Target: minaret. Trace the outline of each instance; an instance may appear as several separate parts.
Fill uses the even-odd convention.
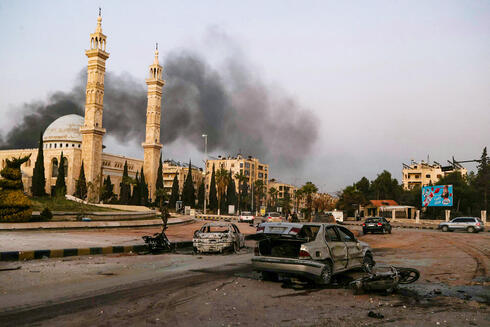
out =
[[[80,130],[82,134],[82,155],[87,183],[92,183],[94,187],[89,187],[88,198],[98,201],[98,192],[102,179],[102,146],[103,136],[106,131],[102,126],[103,118],[104,74],[105,76],[105,62],[109,55],[106,51],[106,36],[102,33],[101,20],[102,22],[101,13],[99,7],[99,15],[97,19],[97,26],[95,32],[90,35],[90,49],[85,52],[88,59],[85,112],[84,126]]]
[[[144,172],[149,189],[149,194],[152,200],[155,200],[156,188],[155,187],[159,162],[160,153],[162,146],[160,142],[161,102],[162,98],[162,90],[164,83],[162,76],[163,68],[159,65],[158,56],[158,42],[156,45],[155,55],[153,64],[149,66],[149,78],[145,80],[148,87],[147,99],[148,97],[146,120],[146,134],[145,141],[142,145],[144,149]]]

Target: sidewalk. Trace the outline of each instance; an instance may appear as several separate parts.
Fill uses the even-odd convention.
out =
[[[108,221],[61,221],[39,222],[15,223],[0,223],[0,232],[7,231],[45,230],[83,229],[100,228],[119,228],[140,227],[161,226],[162,221],[159,217],[158,219],[134,220]],[[189,216],[181,216],[174,218],[169,218],[168,224],[170,225],[186,223],[195,220]]]

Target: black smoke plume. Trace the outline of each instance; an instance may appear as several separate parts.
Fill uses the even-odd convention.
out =
[[[265,86],[263,82],[248,71],[245,64],[238,59],[229,59],[224,67],[217,69],[212,67],[200,56],[189,51],[173,52],[167,58],[164,68],[166,82],[162,104],[162,141],[165,145],[184,140],[193,144],[202,151],[202,134],[208,134],[208,152],[219,151],[226,155],[234,155],[240,152],[244,155],[256,156],[273,167],[281,169],[298,168],[309,153],[317,138],[318,130],[318,120],[312,113],[301,108],[295,100],[275,89]],[[145,135],[146,105],[146,85],[127,74],[117,75],[108,71],[105,81],[104,110],[103,122],[108,134],[114,136],[120,143],[143,142]],[[72,91],[53,93],[46,102],[33,102],[22,106],[23,117],[20,122],[7,133],[0,144],[0,148],[33,148],[37,146],[38,135],[54,120],[63,115],[75,113],[83,116],[84,109],[86,74],[85,68]]]

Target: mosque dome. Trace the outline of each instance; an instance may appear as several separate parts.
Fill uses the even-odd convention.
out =
[[[82,135],[80,129],[84,123],[84,117],[75,114],[71,114],[60,117],[51,123],[46,129],[43,135],[43,141],[46,142],[56,141],[69,142],[82,142]]]

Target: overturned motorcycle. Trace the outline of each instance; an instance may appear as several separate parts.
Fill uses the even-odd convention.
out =
[[[144,236],[142,237],[144,241],[147,245],[149,249],[150,253],[154,254],[156,253],[167,252],[171,251],[171,244],[164,232],[163,230],[162,232],[154,234],[153,236]]]
[[[393,292],[397,289],[399,284],[409,284],[418,280],[420,276],[420,272],[414,268],[410,268],[389,266],[375,266],[369,271],[367,271],[368,275],[350,282],[350,286],[358,293],[362,293],[364,291],[383,291],[389,294]]]

